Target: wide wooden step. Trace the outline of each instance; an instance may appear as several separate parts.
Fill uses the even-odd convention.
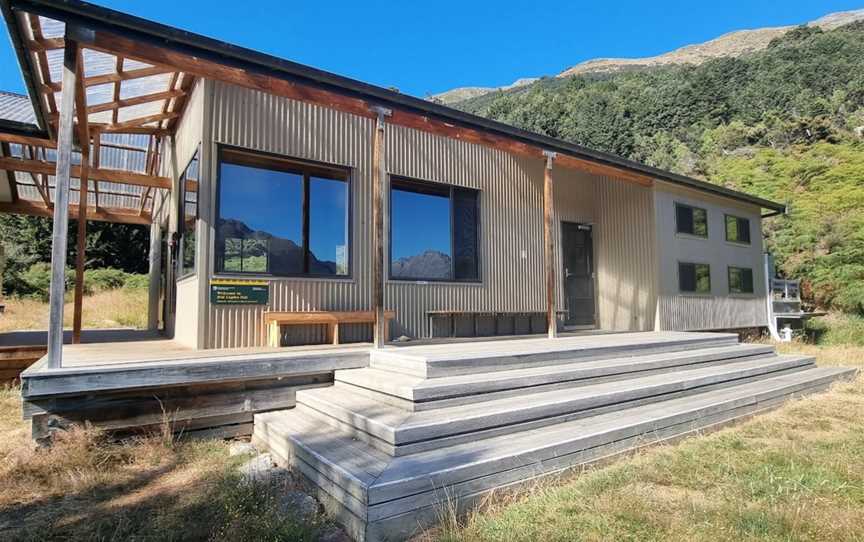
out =
[[[490,400],[565,387],[573,387],[679,370],[686,368],[731,362],[758,356],[765,358],[774,356],[774,347],[767,345],[738,344],[718,347],[589,361],[571,362],[553,365],[543,365],[526,368],[429,379],[371,367],[337,372],[335,376],[336,385],[385,403],[412,411],[420,411]]]
[[[491,490],[514,487],[567,468],[595,461],[636,447],[683,436],[722,425],[777,406],[789,398],[826,389],[834,380],[854,376],[855,370],[843,368],[812,368],[778,374],[752,382],[736,384],[713,390],[528,430],[509,435],[476,440],[402,457],[392,458],[344,433],[322,425],[318,419],[299,409],[256,415],[254,437],[259,444],[267,446],[278,458],[293,464],[317,486],[321,500],[357,540],[405,539],[418,528],[436,521],[443,502],[467,507]]]
[[[673,352],[739,344],[737,334],[669,332],[636,333],[567,337],[550,341],[544,338],[530,339],[518,341],[485,341],[465,344],[464,348],[455,351],[452,345],[443,344],[422,346],[392,347],[371,351],[370,356],[370,367],[426,378],[434,378],[519,369],[566,363]]]
[[[738,362],[571,388],[537,392],[483,402],[418,412],[411,412],[345,389],[329,388],[302,391],[297,394],[298,409],[316,412],[323,423],[328,423],[390,454],[404,455],[489,437],[518,432],[575,418],[597,414],[609,409],[620,409],[639,404],[645,404],[765,377],[777,373],[804,369],[813,366],[813,358],[798,356],[776,356],[767,358],[753,358]]]

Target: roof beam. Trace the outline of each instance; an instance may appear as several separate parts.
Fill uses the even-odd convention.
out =
[[[154,176],[126,171],[92,168],[89,172],[89,179],[94,180],[148,187],[170,189],[172,184],[167,177]],[[46,162],[34,160],[27,160],[14,158],[0,157],[0,169],[15,171],[30,172],[40,174],[54,175],[57,165],[53,162]],[[81,168],[77,165],[72,165],[71,177],[80,178]]]
[[[158,122],[164,120],[176,118],[180,114],[171,112],[173,113],[161,113],[129,120],[115,124],[109,125],[100,125],[100,129],[105,133],[123,132],[129,129],[139,127],[142,125],[154,122]],[[158,128],[154,128],[154,130],[158,130]]]
[[[107,207],[102,207],[98,209],[87,209],[86,220],[128,224],[149,225],[152,221],[149,212],[139,216],[137,209],[130,209]],[[0,213],[17,214],[53,218],[53,210],[42,203],[24,200],[13,203],[0,203]],[[79,215],[78,205],[69,204],[69,219],[76,219]]]
[[[65,42],[64,38],[47,38],[39,37],[27,41],[26,44],[27,48],[35,52],[43,52],[56,49],[63,49],[65,46]]]
[[[180,90],[170,90],[161,92],[124,99],[117,99],[117,100],[101,104],[90,106],[87,109],[88,113],[96,113],[104,111],[116,110],[120,108],[150,103],[163,100],[167,101],[175,97],[181,96],[185,93]],[[119,124],[115,119],[112,124],[116,125]],[[163,114],[168,112],[163,111]],[[119,87],[119,83],[116,85]]]
[[[113,94],[113,102],[119,102],[121,93],[121,81],[117,81],[114,83]],[[117,55],[115,65],[115,69],[116,73],[121,74],[123,73],[124,57],[120,55]],[[119,108],[114,108],[112,115],[112,124],[117,124],[118,122]]]
[[[44,85],[49,86],[53,84],[51,80],[47,57],[45,50],[33,51],[37,58],[37,63],[39,67],[40,76]],[[38,15],[28,13],[27,17],[29,21],[30,27],[35,40],[39,40],[43,39],[40,21]],[[48,104],[49,113],[53,113],[58,111],[55,97],[53,92],[47,92],[42,89]],[[60,87],[60,83],[56,83],[57,87]]]
[[[171,68],[154,66],[153,67],[143,68],[116,73],[98,75],[84,78],[84,86],[87,87],[136,79],[169,73],[175,70]],[[53,82],[46,86],[53,92],[61,92],[60,84]]]
[[[0,142],[15,143],[17,144],[33,146],[49,148],[56,148],[57,144],[56,141],[17,134],[0,132]]]

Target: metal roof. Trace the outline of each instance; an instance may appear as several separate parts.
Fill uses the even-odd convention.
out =
[[[538,134],[421,99],[245,48],[116,11],[77,0],[0,0],[10,33],[22,66],[32,66],[21,42],[20,30],[15,23],[13,11],[33,13],[58,21],[73,22],[84,27],[120,34],[147,43],[249,70],[273,75],[285,79],[313,85],[346,95],[358,97],[389,107],[415,112],[536,146],[642,174],[661,180],[749,203],[780,212],[785,211],[785,205],[696,179],[651,167],[611,154],[597,151],[565,141]],[[30,90],[34,93],[33,74],[24,72]],[[45,119],[44,111],[40,111],[39,119]],[[43,105],[36,101],[36,106],[42,109]]]
[[[0,90],[0,119],[25,124],[37,125],[37,121],[32,104],[28,96],[24,95]]]

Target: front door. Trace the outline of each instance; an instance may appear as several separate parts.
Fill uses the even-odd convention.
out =
[[[562,246],[565,307],[568,311],[566,325],[595,325],[595,312],[593,266],[592,229],[590,225],[567,222],[562,222]]]

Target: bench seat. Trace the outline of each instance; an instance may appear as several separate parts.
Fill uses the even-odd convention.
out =
[[[324,311],[286,312],[268,311],[263,314],[267,345],[273,347],[281,347],[281,325],[327,325],[327,342],[333,344],[339,344],[339,324],[374,323],[375,319],[375,311]],[[395,311],[390,310],[385,312],[384,316],[387,321],[395,318]]]

